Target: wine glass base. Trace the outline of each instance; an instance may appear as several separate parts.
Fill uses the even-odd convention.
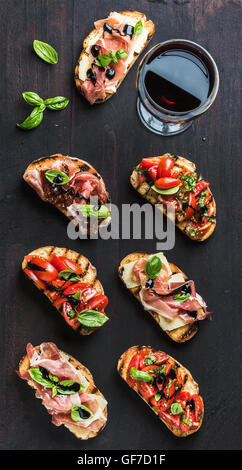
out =
[[[178,134],[188,129],[192,124],[192,120],[184,123],[170,123],[162,121],[153,116],[144,106],[141,102],[139,98],[137,100],[137,111],[140,119],[145,126],[147,128],[154,133],[164,136],[170,136]]]

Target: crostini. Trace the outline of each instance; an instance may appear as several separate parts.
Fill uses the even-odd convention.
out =
[[[107,18],[94,22],[95,27],[83,41],[83,49],[79,58],[78,63],[75,68],[75,82],[78,89],[84,96],[90,104],[102,103],[109,99],[115,93],[130,69],[143,50],[151,39],[155,31],[155,25],[151,20],[147,21],[146,16],[142,13],[134,11],[124,11],[119,13],[115,12],[111,12]]]
[[[168,261],[162,252],[152,255],[141,253],[131,253],[122,260],[118,269],[119,277],[125,285],[142,305],[145,310],[152,316],[161,328],[173,341],[181,343],[190,339],[198,332],[198,322],[211,315],[207,312],[206,303],[196,291],[194,281],[188,279],[186,275],[177,267]]]
[[[186,235],[193,240],[198,241],[204,241],[212,235],[216,225],[216,207],[214,198],[210,188],[210,183],[204,180],[202,176],[197,173],[195,164],[185,158],[167,153],[157,157],[143,158],[141,162],[134,168],[130,178],[131,185],[148,201],[154,205],[159,204],[164,214],[167,215],[167,207],[172,205],[175,210],[175,222],[177,227]]]
[[[103,395],[97,388],[94,383],[93,377],[89,370],[78,361],[68,354],[61,351],[53,342],[45,342],[38,346],[34,347],[31,343],[28,343],[26,349],[27,354],[21,359],[17,373],[23,379],[36,391],[35,396],[41,399],[43,404],[52,418],[52,423],[56,426],[61,426],[62,424],[79,439],[85,440],[97,436],[106,425],[107,417],[107,402]]]
[[[110,222],[110,209],[109,205],[110,199],[103,180],[98,172],[90,164],[83,160],[59,154],[56,154],[49,157],[44,157],[34,161],[27,167],[23,176],[24,180],[35,190],[42,200],[53,205],[71,220],[75,219],[87,226],[87,233],[90,233],[90,218],[93,217],[98,220],[98,226],[106,224]],[[90,204],[90,197],[97,198],[97,205]]]
[[[198,431],[201,426],[203,421],[204,411],[203,399],[199,394],[199,388],[189,371],[173,358],[162,351],[157,351],[149,346],[133,346],[123,353],[118,362],[117,369],[120,375],[136,393],[138,393],[153,411],[174,435],[178,437],[185,437]]]
[[[22,264],[22,268],[27,277],[33,281],[37,288],[45,294],[56,308],[70,327],[82,335],[88,335],[99,328],[107,322],[108,318],[104,310],[108,303],[108,298],[104,293],[103,287],[100,282],[96,277],[96,269],[86,257],[72,250],[51,246],[46,246],[35,250],[25,256]]]

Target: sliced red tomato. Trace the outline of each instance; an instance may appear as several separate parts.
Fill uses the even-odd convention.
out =
[[[80,322],[76,319],[75,318],[71,318],[68,314],[69,313],[73,310],[72,307],[69,302],[64,302],[63,305],[62,313],[65,320],[68,324],[70,326],[75,330],[80,326]]]
[[[151,166],[156,166],[158,168],[159,163],[160,161],[160,157],[150,157],[148,158],[143,158],[141,163],[142,167],[147,169],[148,168],[153,167]]]
[[[28,264],[27,269],[29,269],[34,272],[34,273],[38,278],[39,279],[48,282],[55,280],[58,276],[58,272],[56,269],[49,261],[42,257],[31,255],[24,257]],[[39,266],[40,270],[37,270]]]
[[[157,166],[153,166],[151,167],[147,170],[148,174],[153,181],[155,181],[157,178]]]
[[[153,357],[157,360],[156,361],[154,364],[155,366],[160,365],[167,361],[168,357],[167,354],[166,354],[162,352],[154,352],[156,353],[152,353],[146,357]],[[143,363],[141,364],[141,368],[145,367],[147,365]]]
[[[131,368],[133,367],[138,370],[139,368],[139,361],[140,363],[139,353],[138,353],[134,355],[131,360],[128,367],[127,378],[127,382],[131,388],[132,387],[133,387],[136,382],[136,380],[131,377],[130,372]]]
[[[157,390],[156,386],[147,382],[137,381],[138,386],[138,390],[141,395],[145,398],[150,398],[156,394]]]
[[[184,216],[186,220],[187,219],[191,218],[192,215],[196,206],[196,201],[195,194],[193,192],[189,192],[188,199],[188,205],[185,211],[185,212]]]
[[[167,400],[168,399],[163,398],[160,402],[159,406],[160,408],[160,412],[163,412],[169,409],[174,400],[174,397],[171,397],[171,398]]]
[[[151,351],[147,348],[145,348],[139,351],[139,353],[140,362],[139,363],[139,369],[143,369],[144,365],[145,367],[146,365],[144,362],[145,358],[148,357],[149,357],[149,351]]]
[[[165,384],[165,379],[164,379],[161,381],[157,380],[156,383],[157,387],[159,391],[162,391]]]
[[[164,177],[168,177],[171,175],[171,171],[173,168],[175,163],[173,159],[169,156],[167,155],[165,155],[160,158],[160,162],[158,168],[158,176],[159,178]]]
[[[166,384],[164,388],[163,392],[167,399],[173,396],[175,392],[175,381],[171,379],[168,378],[166,382]]]
[[[150,399],[150,404],[152,404],[154,406],[158,406],[160,405],[160,401],[162,400],[158,399],[160,400],[156,400],[155,396],[152,396]]]
[[[170,424],[172,424],[177,427],[179,428],[181,425],[181,420],[180,415],[173,415],[170,413],[168,413],[161,411],[160,416],[163,420]]]
[[[195,196],[197,196],[203,189],[207,188],[210,184],[210,183],[203,180],[199,181],[196,185],[195,192]]]
[[[194,422],[194,412],[191,411],[189,405],[187,405],[185,411],[185,415],[183,415],[187,421],[188,422],[191,424]],[[181,427],[182,431],[187,432],[191,427],[192,426],[182,421],[181,422]]]
[[[168,177],[160,177],[162,178],[158,178],[155,182],[155,186],[160,189],[167,189],[172,188],[181,184],[181,182],[179,179]]]
[[[184,408],[185,409],[187,401],[190,401],[191,397],[191,396],[190,392],[182,391],[181,391],[177,393],[175,399],[176,402],[181,404],[182,408]]]
[[[192,396],[193,402],[194,400],[195,408],[195,421],[197,421],[197,423],[199,419],[202,415],[203,411],[203,402],[202,397],[196,394]]]
[[[74,294],[79,291],[83,291],[91,286],[87,283],[77,282],[75,283],[71,283],[64,291],[64,295],[70,295]]]
[[[67,298],[65,297],[60,297],[62,296],[58,297],[55,301],[54,299],[53,306],[55,306],[56,308],[60,307],[63,303],[67,301]]]
[[[147,372],[151,375],[155,377],[157,376],[157,372],[159,371],[160,367],[155,364],[151,365],[149,365],[142,368],[142,372]]]
[[[65,270],[69,269],[74,271],[77,274],[82,274],[83,272],[83,270],[80,265],[76,263],[68,258],[63,256],[57,256],[54,254],[52,254],[51,257],[51,262],[55,268],[59,271]]]
[[[100,311],[104,310],[108,303],[108,297],[104,295],[98,295],[88,301],[85,307],[87,309],[91,309],[95,310]]]
[[[35,283],[38,288],[45,290],[46,286],[44,282],[38,279],[34,272],[26,268],[27,269],[24,269],[25,274]]]

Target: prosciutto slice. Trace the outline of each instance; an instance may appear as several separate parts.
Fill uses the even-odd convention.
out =
[[[29,343],[26,348],[28,358],[30,362],[30,368],[37,368],[41,366],[48,370],[52,374],[58,377],[59,381],[66,380],[72,380],[80,383],[85,387],[79,392],[68,395],[64,395],[58,394],[52,397],[52,390],[43,386],[35,381],[36,391],[36,397],[41,399],[44,406],[52,417],[52,421],[54,425],[59,426],[63,424],[72,425],[86,429],[89,431],[98,432],[104,425],[106,421],[106,417],[103,412],[106,405],[106,400],[101,396],[85,392],[90,382],[76,369],[68,361],[60,352],[54,343],[41,343],[39,352]],[[80,422],[73,421],[71,417],[71,409],[74,404],[82,404],[89,408],[93,414],[92,417]],[[32,380],[28,371],[18,374],[25,380]]]
[[[80,172],[75,174],[75,175],[69,184],[69,188],[73,190],[74,194],[80,194],[85,200],[89,199],[91,195],[93,196],[97,196],[100,202],[103,204],[107,201],[107,193],[105,189],[104,184],[100,181],[98,177],[91,173],[87,172]]]

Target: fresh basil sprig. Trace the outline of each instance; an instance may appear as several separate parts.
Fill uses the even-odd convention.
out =
[[[132,378],[139,381],[148,382],[152,382],[153,380],[153,376],[152,376],[146,372],[141,371],[136,369],[137,368],[132,367],[130,371],[131,375]]]
[[[95,310],[90,309],[86,309],[81,311],[76,317],[82,325],[93,328],[102,326],[103,324],[107,322],[109,318],[105,315],[102,313]]]
[[[136,35],[140,35],[142,33],[143,29],[143,24],[141,20],[139,20],[136,24],[134,28],[134,34]]]
[[[78,392],[84,388],[85,387],[81,384],[77,382],[69,380],[67,380],[59,382],[59,381],[58,377],[48,374],[49,380],[46,379],[43,374],[39,368],[33,368],[28,371],[32,379],[46,388],[51,388],[52,390],[52,395],[53,397],[58,393],[62,395],[71,394],[77,393]]]
[[[29,116],[21,123],[17,123],[17,126],[22,129],[26,130],[30,130],[38,126],[39,126],[43,119],[43,112],[45,108],[45,105],[40,105],[42,106],[35,107]]]
[[[173,415],[177,415],[184,412],[184,410],[181,405],[182,404],[178,403],[175,402],[171,404],[170,410]]]
[[[22,95],[25,101],[32,106],[41,106],[39,105],[44,104],[44,100],[36,93],[32,92],[23,92]]]
[[[107,207],[103,205],[101,206],[96,210],[95,211],[96,206],[94,205],[93,205],[84,204],[79,207],[79,212],[85,217],[91,217],[106,218],[110,216],[110,212],[108,208]]]
[[[63,270],[58,273],[60,278],[61,278],[67,281],[80,281],[81,279],[81,277],[72,270],[66,269],[68,270]]]
[[[160,258],[157,256],[155,255],[147,261],[147,262],[144,269],[149,279],[154,279],[158,276],[160,272],[162,267],[162,263]]]
[[[94,63],[99,67],[105,67],[109,65],[112,61],[114,64],[118,64],[118,60],[124,59],[124,58],[128,57],[128,53],[123,49],[118,49],[115,54],[112,50],[109,51],[109,55],[104,53],[105,54],[102,54],[98,55],[97,59],[95,59]]]
[[[39,57],[46,62],[52,64],[57,64],[58,62],[58,54],[54,48],[47,43],[38,40],[34,40],[33,42],[33,46],[34,50]]]
[[[50,169],[45,172],[45,176],[48,181],[57,185],[62,185],[67,183],[71,180],[70,179],[67,174],[57,169]]]
[[[58,96],[57,97],[51,98],[46,99],[44,102],[47,108],[53,110],[61,110],[65,108],[68,105],[69,101],[66,97]]]
[[[92,417],[93,415],[92,411],[90,409],[83,405],[79,404],[74,404],[72,407],[71,412],[71,416],[72,420],[77,422],[79,421],[83,421]]]

